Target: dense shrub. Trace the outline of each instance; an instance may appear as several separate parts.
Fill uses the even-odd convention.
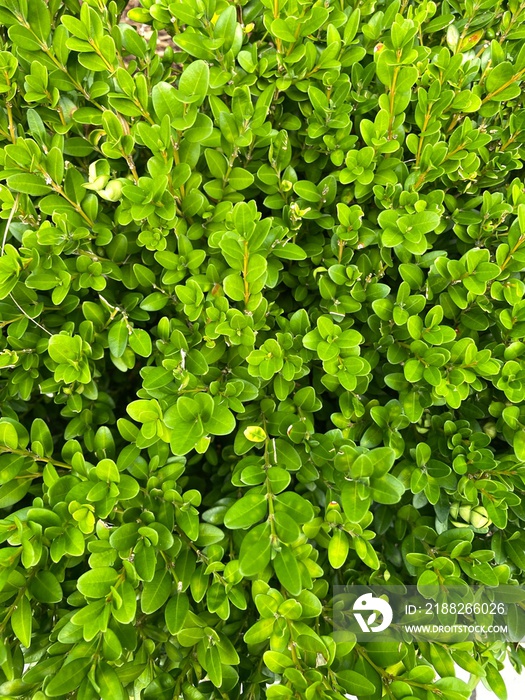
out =
[[[360,645],[347,635],[332,635],[332,585],[375,582],[521,584],[525,567],[524,505],[525,419],[525,282],[525,190],[521,175],[525,126],[520,84],[525,75],[524,4],[488,1],[269,0],[147,0],[128,15],[151,29],[148,40],[124,19],[122,0],[0,0],[0,108],[2,234],[0,268],[1,368],[0,485],[0,696],[94,699],[325,698],[466,700],[479,678],[504,699],[500,670],[507,653],[520,669],[524,650],[502,643]],[[473,674],[470,686],[454,677],[454,663]],[[159,30],[172,36],[159,51]]]

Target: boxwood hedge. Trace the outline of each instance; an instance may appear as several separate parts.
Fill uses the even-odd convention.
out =
[[[506,698],[500,671],[507,655],[520,670],[525,657],[519,645],[488,643],[366,645],[332,631],[332,585],[349,583],[522,584],[525,565],[525,343],[525,187],[521,176],[524,154],[525,3],[514,0],[147,0],[126,14],[124,0],[0,0],[0,200],[1,204],[0,337],[0,696],[124,700],[291,698],[465,700],[480,679],[502,699]],[[457,665],[471,674],[469,684],[454,676]]]

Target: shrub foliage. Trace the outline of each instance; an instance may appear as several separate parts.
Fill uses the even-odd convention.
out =
[[[524,568],[525,380],[525,190],[521,175],[525,121],[520,95],[525,74],[524,5],[514,1],[351,0],[146,0],[128,15],[151,29],[148,39],[123,19],[123,0],[0,0],[0,192],[2,227],[0,269],[0,509],[0,695],[8,697],[148,700],[232,698],[377,699],[466,700],[479,678],[503,700],[506,692],[499,671],[507,653],[520,668],[524,652],[501,643],[361,645],[349,635],[332,635],[332,584],[373,582],[520,584]],[[454,663],[472,674],[470,685],[454,677]],[[158,31],[167,31],[173,42],[158,52]]]

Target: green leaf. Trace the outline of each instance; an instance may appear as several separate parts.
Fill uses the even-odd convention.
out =
[[[248,645],[258,644],[269,639],[272,633],[275,621],[273,617],[262,619],[258,621],[248,629],[244,636],[244,640]]]
[[[173,453],[177,455],[184,455],[194,448],[198,441],[205,434],[200,420],[189,423],[180,420],[177,425],[173,427],[171,431],[170,444]]]
[[[121,681],[113,668],[107,662],[103,662],[98,665],[96,675],[96,679],[100,689],[101,700],[124,700],[125,696]]]
[[[18,448],[18,435],[16,430],[13,424],[7,421],[1,420],[0,423],[0,446],[4,446],[14,450]]]
[[[315,203],[320,202],[322,198],[318,191],[317,187],[311,182],[307,181],[298,181],[293,186],[294,192],[300,197],[308,202],[311,202]]]
[[[223,40],[213,40],[205,38],[200,32],[191,31],[187,29],[185,31],[175,35],[173,40],[175,44],[190,55],[205,60],[213,60],[215,51],[222,45]]]
[[[51,359],[58,363],[67,364],[78,361],[80,356],[80,349],[79,342],[80,338],[76,337],[74,338],[61,334],[51,336],[48,346],[48,351]]]
[[[367,454],[360,454],[355,460],[352,464],[350,468],[350,476],[354,479],[360,479],[371,476],[373,473],[373,465]]]
[[[243,540],[241,546],[239,554],[239,570],[243,576],[252,576],[260,572],[269,564],[271,555],[270,532],[270,527],[268,523],[263,523],[250,530]]]
[[[161,417],[157,402],[146,400],[138,400],[132,402],[127,405],[127,411],[131,418],[139,422],[145,422],[154,421]]]
[[[11,625],[14,633],[23,646],[30,647],[31,643],[32,623],[32,612],[30,603],[28,599],[24,594],[22,597],[18,598],[18,601],[11,616]]]
[[[168,599],[172,588],[172,579],[169,571],[165,569],[160,569],[155,574],[152,580],[144,584],[141,602],[141,608],[144,613],[150,614],[161,608]]]
[[[337,673],[337,677],[338,681],[346,692],[356,696],[369,695],[375,693],[375,687],[366,677],[352,670],[342,670]]]
[[[213,410],[213,415],[205,424],[206,431],[214,435],[229,435],[235,428],[235,418],[233,414],[225,404],[218,405],[216,404]]]
[[[228,162],[224,155],[215,150],[207,148],[204,153],[209,170],[214,177],[222,180],[226,175],[228,167]]]
[[[117,571],[111,567],[103,566],[88,571],[80,576],[77,583],[78,590],[84,595],[89,598],[100,598],[104,597],[110,593],[111,587],[115,585],[119,576]]]
[[[215,687],[221,687],[223,676],[219,650],[217,646],[211,646],[206,650],[205,659],[205,667],[210,680]]]
[[[486,678],[488,684],[499,700],[507,700],[508,696],[507,689],[504,681],[500,672],[489,662],[485,666]]]
[[[339,569],[346,561],[349,550],[349,542],[346,533],[339,529],[335,529],[331,538],[328,550],[328,556],[330,564],[334,569]]]
[[[227,178],[227,182],[234,190],[239,191],[243,190],[252,185],[254,181],[254,176],[250,172],[243,168],[239,167],[234,167],[230,172]]]
[[[468,700],[471,694],[471,690],[465,681],[458,678],[447,677],[445,678],[441,678],[435,682],[434,687],[441,691],[448,700]]]
[[[176,513],[176,519],[177,523],[190,540],[195,541],[199,535],[199,520],[195,509],[186,509],[188,510],[178,509]]]
[[[271,25],[271,33],[276,37],[290,43],[294,43],[296,40],[294,33],[290,30],[287,23],[282,19],[275,19]]]
[[[194,103],[198,105],[202,104],[208,91],[209,79],[209,68],[207,63],[201,60],[197,60],[189,64],[182,73],[179,83],[179,92],[176,98],[186,103]]]
[[[425,570],[419,577],[417,585],[419,592],[425,597],[429,597],[439,592],[439,588],[438,579],[436,572],[431,570]]]
[[[371,543],[363,538],[357,536],[353,539],[356,552],[359,557],[366,565],[375,570],[380,569],[380,564],[378,556]]]
[[[277,553],[273,561],[273,565],[277,578],[287,591],[292,595],[299,595],[302,589],[301,580],[298,563],[290,547],[283,546],[280,552]]]
[[[305,498],[297,493],[287,491],[278,495],[274,500],[276,512],[282,511],[300,524],[306,523],[313,519],[314,515],[314,511],[310,502]]]
[[[282,247],[278,247],[273,250],[273,255],[280,259],[291,260],[303,260],[307,258],[306,252],[299,246],[293,243],[288,243]]]
[[[189,610],[189,599],[186,593],[182,592],[178,592],[175,596],[170,599],[165,609],[165,620],[170,634],[175,635],[183,628],[185,618]]]
[[[117,358],[122,357],[127,347],[129,334],[127,324],[122,318],[121,320],[113,323],[108,332],[108,342],[110,351]]]
[[[65,664],[59,672],[52,677],[49,683],[46,687],[46,695],[50,697],[56,697],[63,696],[77,689],[80,685],[82,681],[86,676],[89,668],[93,662],[92,656],[84,658],[76,658]]]
[[[44,178],[38,175],[29,173],[18,173],[7,178],[7,186],[14,191],[37,197],[42,196],[49,193],[52,189],[50,185],[46,184]]]
[[[223,281],[223,289],[227,296],[236,301],[240,301],[244,299],[245,290],[243,281],[239,274],[236,273],[227,275]]]
[[[47,570],[38,571],[34,579],[32,579],[29,585],[29,589],[33,597],[40,602],[48,604],[55,604],[61,601],[63,597],[62,589],[58,580],[52,572]]]
[[[21,480],[14,480],[5,484],[0,487],[0,509],[7,508],[19,502],[28,492],[31,486],[31,479],[27,478]]]
[[[402,482],[391,474],[385,474],[379,478],[372,478],[370,482],[371,492],[372,499],[378,503],[387,504],[394,504],[399,502],[405,491],[405,488]]]
[[[180,104],[176,96],[176,90],[172,86],[165,82],[159,82],[152,88],[152,101],[155,112],[159,120],[162,120],[164,116],[174,117],[179,114]]]
[[[514,434],[513,443],[514,450],[517,458],[520,462],[525,462],[525,430],[520,430]]]
[[[364,518],[370,507],[370,500],[366,491],[363,490],[363,486],[356,481],[345,481],[342,488],[341,495],[341,500],[343,508],[345,514],[351,522],[358,523]]]
[[[229,529],[247,528],[254,524],[267,515],[267,500],[265,494],[252,493],[248,493],[232,505],[226,513],[224,517],[224,525]]]
[[[122,601],[121,607],[112,610],[112,615],[116,620],[122,624],[129,624],[135,619],[137,606],[137,595],[135,590],[131,584],[127,581],[124,581],[118,589],[118,593]]]
[[[381,447],[370,451],[367,456],[372,465],[373,474],[375,478],[380,478],[386,474],[392,467],[395,461],[395,451],[389,447]]]
[[[109,540],[112,547],[119,551],[126,551],[135,545],[139,537],[139,523],[125,523],[114,530],[111,534]]]
[[[509,61],[503,61],[492,68],[488,73],[485,86],[491,100],[498,101],[503,101],[517,97],[520,93],[520,89],[518,80],[515,69]]]
[[[443,677],[450,676],[454,676],[456,672],[454,661],[451,654],[447,648],[439,644],[431,644],[429,652],[429,660],[439,675]],[[415,674],[413,670],[411,674]]]
[[[134,352],[142,357],[150,357],[152,353],[152,343],[150,335],[143,329],[134,328],[129,338],[129,344]]]
[[[314,6],[305,19],[301,21],[301,36],[304,37],[313,34],[324,25],[329,16],[329,11],[324,7],[318,6]]]
[[[264,662],[270,671],[277,674],[282,674],[286,668],[288,668],[294,665],[292,658],[283,653],[276,651],[265,651],[263,657]]]
[[[505,543],[505,549],[510,560],[521,570],[525,570],[525,549],[520,541],[510,540]]]
[[[35,418],[32,423],[31,427],[30,436],[33,451],[42,457],[46,456],[48,457],[52,456],[54,447],[53,442],[53,438],[51,434],[50,429],[43,419]]]
[[[244,429],[244,436],[251,442],[261,443],[265,441],[267,437],[266,433],[261,427],[257,426],[249,426]]]

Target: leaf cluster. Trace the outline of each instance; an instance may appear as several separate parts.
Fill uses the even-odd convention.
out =
[[[146,35],[126,21],[125,0],[0,0],[0,586],[0,697],[30,699],[126,700],[301,699],[467,700],[478,681],[506,700],[501,671],[506,654],[520,670],[525,662],[524,649],[501,642],[357,644],[353,634],[333,630],[332,586],[346,584],[523,585],[525,566],[525,188],[521,173],[525,156],[525,6],[516,0],[325,0],[145,0],[126,17],[150,28]],[[468,684],[455,676],[456,664],[471,674]]]

